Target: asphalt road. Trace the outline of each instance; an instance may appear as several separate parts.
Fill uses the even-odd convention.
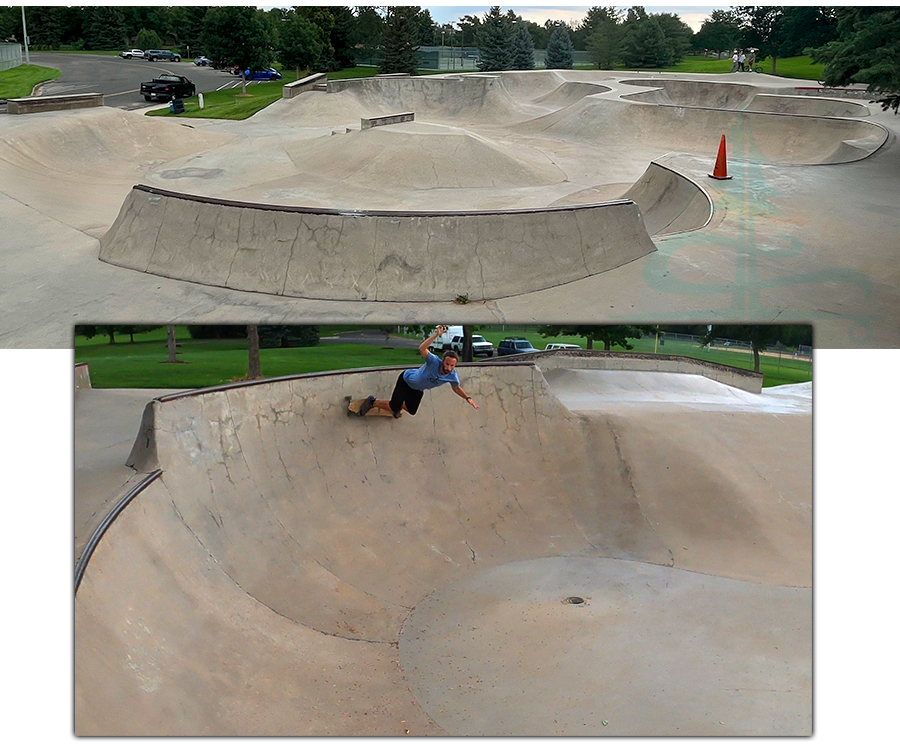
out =
[[[221,88],[240,86],[241,79],[221,70],[196,66],[189,59],[178,62],[156,62],[99,55],[55,53],[31,53],[30,58],[33,64],[60,69],[61,77],[38,87],[37,95],[50,95],[98,92],[104,94],[104,103],[108,106],[129,110],[146,108],[148,104],[139,93],[140,84],[162,74],[184,75],[196,85],[198,92],[210,92]]]

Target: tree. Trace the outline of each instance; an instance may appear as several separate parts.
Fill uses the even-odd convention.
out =
[[[516,46],[515,29],[509,18],[501,13],[499,6],[492,6],[489,11],[485,13],[483,21],[475,36],[475,42],[481,54],[477,64],[480,71],[500,71],[513,69]]]
[[[88,7],[85,24],[85,43],[88,49],[103,50],[119,50],[127,44],[127,36],[123,13],[120,8],[111,6]]]
[[[526,25],[520,21],[515,26],[515,35],[514,50],[512,68],[516,70],[530,70],[534,68],[534,45],[532,37]]]
[[[142,50],[159,49],[163,43],[157,32],[150,29],[142,28],[135,37],[135,46]]]
[[[539,327],[538,331],[542,337],[551,337],[563,335],[581,337],[586,339],[586,349],[592,350],[594,340],[603,342],[605,351],[610,351],[612,346],[620,346],[627,350],[635,348],[628,340],[641,338],[644,333],[655,333],[655,327],[647,325],[635,326],[624,325],[614,326],[582,326],[549,325]]]
[[[785,8],[780,6],[740,6],[735,9],[742,21],[743,47],[748,48],[753,48],[758,50],[757,56],[760,60],[766,57],[771,57],[772,61],[771,71],[772,75],[777,75],[777,59],[783,55],[782,48],[790,42],[784,22],[785,14]]]
[[[623,46],[622,57],[626,66],[636,68],[664,68],[672,62],[672,52],[659,21],[651,16],[639,17],[627,24],[625,41]]]
[[[362,6],[355,9],[356,14],[354,27],[350,39],[352,46],[356,49],[360,59],[382,58],[382,45],[384,33],[384,19],[378,8],[371,6]]]
[[[700,30],[692,37],[691,46],[696,50],[713,50],[719,55],[737,48],[741,39],[741,21],[737,14],[728,10],[715,9],[703,23]]]
[[[260,347],[259,331],[257,325],[247,325],[247,331],[248,353],[248,379],[252,380],[261,378]]]
[[[545,61],[545,68],[550,69],[572,69],[574,66],[573,46],[568,31],[564,26],[561,25],[556,27],[550,36],[547,47]]]
[[[177,354],[176,331],[176,326],[170,323],[167,327],[167,350],[168,356],[167,363],[178,363]]]
[[[596,7],[590,9],[585,20],[585,26],[588,33],[585,43],[585,47],[590,53],[598,69],[612,69],[621,58],[621,51],[623,27],[620,22],[620,12],[615,8],[600,8]]]
[[[334,50],[334,57],[336,64],[339,69],[355,66],[355,59],[353,39],[353,35],[355,24],[355,18],[349,6],[335,6],[331,8],[334,19],[334,25],[330,34],[331,45]]]
[[[760,372],[760,363],[759,352],[779,342],[786,327],[778,325],[711,325],[700,341],[703,345],[711,344],[714,339],[720,338],[741,340],[750,342],[754,359],[754,372]]]
[[[322,54],[323,47],[319,39],[318,30],[312,23],[302,16],[290,10],[285,19],[279,25],[279,39],[278,58],[283,66],[295,69],[299,79],[301,69],[311,70]]]
[[[658,22],[665,38],[667,49],[668,64],[676,63],[683,60],[690,48],[693,35],[693,30],[676,15],[671,13],[652,14],[652,18]]]
[[[29,44],[31,49],[51,49],[58,48],[62,42],[62,8],[47,6],[26,7],[26,23],[29,33]],[[5,39],[6,35],[0,31],[0,39]],[[18,30],[21,31],[21,22],[19,18]]]
[[[271,45],[273,41],[270,28],[261,11],[249,6],[222,6],[210,8],[204,17],[201,43],[204,47],[207,55],[219,65],[225,67],[237,66],[241,70],[256,70],[266,68],[271,62]],[[246,96],[246,79],[243,80],[242,93]]]
[[[854,82],[867,83],[871,92],[889,94],[879,100],[884,109],[892,108],[896,114],[900,105],[900,28],[900,7],[842,7],[835,9],[837,25],[836,32],[837,38],[820,47],[809,50],[815,61],[825,63],[824,79],[827,86],[839,86]]]
[[[463,362],[474,362],[474,352],[472,343],[473,327],[472,325],[462,325],[463,337],[461,357]]]
[[[380,70],[381,74],[402,73],[415,75],[418,67],[418,47],[416,34],[417,30],[415,19],[420,10],[419,6],[389,6],[385,22],[383,44],[384,57]]]

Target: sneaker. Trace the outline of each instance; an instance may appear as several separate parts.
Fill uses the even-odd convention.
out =
[[[396,420],[403,416],[402,415],[402,411],[398,410],[393,412],[393,416]]]
[[[374,396],[370,395],[360,407],[359,412],[359,416],[364,416],[373,408],[375,400]]]

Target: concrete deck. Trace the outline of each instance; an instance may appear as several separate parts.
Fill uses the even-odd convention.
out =
[[[893,254],[900,225],[900,149],[896,147],[897,118],[861,101],[793,96],[805,82],[747,73],[710,76],[538,71],[485,76],[377,80],[280,101],[247,121],[161,120],[109,109],[29,115],[0,119],[0,216],[5,230],[1,346],[67,346],[72,323],[175,320],[247,322],[360,321],[401,323],[450,318],[475,322],[567,321],[573,314],[603,322],[674,320],[812,321],[823,347],[894,347],[899,343],[900,283]],[[137,183],[191,195],[238,201],[343,211],[427,211],[470,212],[590,204],[619,198],[636,202],[656,250],[601,272],[587,268],[577,278],[548,276],[542,289],[516,287],[520,262],[503,261],[511,286],[482,291],[470,277],[439,271],[440,281],[456,295],[417,302],[372,299],[326,300],[313,289],[294,288],[290,299],[261,284],[228,290],[218,276],[182,281],[178,269],[157,268],[161,276],[101,263],[100,245]],[[435,237],[442,252],[470,272],[475,241],[431,229],[406,244],[416,254]],[[414,110],[417,121],[359,132],[359,118]],[[708,179],[723,132],[729,141],[729,182]],[[653,165],[680,176],[686,193],[660,180]],[[170,255],[190,255],[189,237],[162,249]],[[400,252],[392,269],[398,275],[419,267]],[[132,244],[151,242],[153,228],[132,233]],[[240,243],[236,232],[224,232],[222,245]],[[365,259],[346,253],[350,273]],[[704,192],[712,199],[713,217],[704,216]],[[555,232],[545,234],[561,247],[571,244]],[[344,241],[338,231],[329,241],[340,251]],[[457,294],[476,302],[461,307],[453,302]]]
[[[460,366],[461,381],[482,408],[474,411],[446,389],[427,394],[419,414],[399,420],[349,417],[342,397],[388,392],[398,371],[386,369],[294,378],[170,396],[148,404],[130,460],[140,473],[161,467],[164,474],[130,503],[99,542],[75,598],[75,732],[80,735],[809,735],[812,728],[812,415],[809,387],[749,393],[690,374],[613,372],[554,367],[548,358],[541,367],[525,364]],[[125,451],[104,449],[76,398],[76,443],[124,463]],[[98,403],[137,418],[133,395],[92,393]]]

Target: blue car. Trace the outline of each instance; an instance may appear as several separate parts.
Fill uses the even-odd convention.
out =
[[[283,77],[279,72],[271,68],[255,71],[245,70],[244,73],[244,78],[248,80],[279,80]]]

